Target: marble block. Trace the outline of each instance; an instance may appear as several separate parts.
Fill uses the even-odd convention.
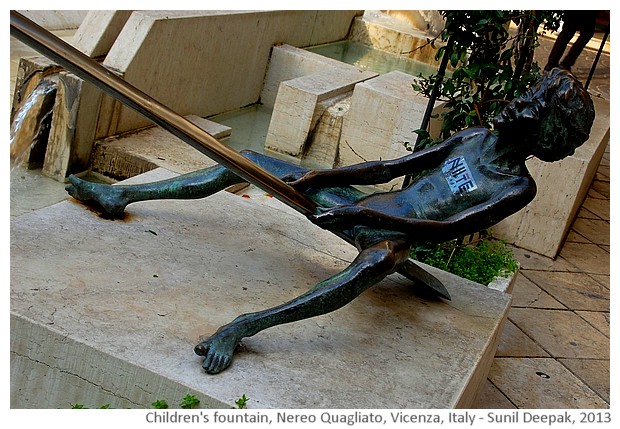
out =
[[[339,165],[349,165],[372,160],[397,158],[410,153],[405,147],[406,143],[413,145],[417,137],[414,131],[420,128],[428,99],[414,91],[411,85],[415,78],[399,71],[393,71],[359,84],[355,88],[348,113],[344,118],[340,140],[347,142],[340,145],[339,158]],[[397,179],[382,187],[389,189],[402,183],[402,179]]]
[[[359,70],[352,66],[345,68],[334,68],[282,82],[279,87],[278,93],[274,107],[268,132],[266,137],[265,149],[281,153],[294,157],[301,157],[311,134],[325,110],[332,105],[337,103],[352,92],[356,84],[376,76],[376,73]],[[337,147],[338,140],[334,143]]]
[[[250,408],[396,408],[470,408],[487,375],[510,304],[510,295],[428,268],[443,281],[453,297],[452,302],[426,296],[398,275],[390,276],[346,306],[330,314],[269,329],[244,340],[230,367],[220,375],[206,375],[192,349],[201,335],[211,333],[241,313],[267,308],[297,296],[318,282],[341,271],[357,253],[350,245],[308,222],[305,217],[278,203],[265,204],[225,192],[202,200],[145,202],[131,205],[124,220],[105,220],[74,200],[68,200],[12,219],[10,259],[11,333],[11,406],[29,408],[66,408],[77,402],[92,408],[107,404],[114,408],[150,407],[157,398],[172,402],[190,392],[198,397],[203,407],[234,407],[234,401],[245,394]],[[154,180],[171,176],[170,172],[158,169],[130,180]]]

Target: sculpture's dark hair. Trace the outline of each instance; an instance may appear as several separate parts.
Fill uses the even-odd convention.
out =
[[[539,145],[534,155],[543,160],[548,161],[558,160],[562,157],[564,148],[574,149],[584,143],[588,138],[595,117],[594,105],[588,93],[577,79],[570,72],[556,67],[549,72],[531,90],[535,96],[542,99],[545,106],[539,138]]]

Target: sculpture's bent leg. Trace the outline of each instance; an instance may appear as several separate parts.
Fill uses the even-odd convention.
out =
[[[130,185],[111,185],[86,181],[74,176],[69,177],[70,184],[66,188],[67,192],[75,198],[100,209],[104,215],[115,217],[121,216],[127,205],[135,202],[160,199],[197,199],[206,197],[235,184],[245,182],[240,177],[221,165],[211,167],[164,180],[150,183]],[[292,164],[250,151],[242,151],[241,154],[269,172],[279,177],[306,170]]]
[[[407,259],[410,245],[403,239],[381,241],[361,251],[357,258],[342,272],[316,285],[306,293],[286,303],[267,310],[240,315],[230,323],[219,328],[217,332],[210,337],[203,340],[194,348],[197,355],[205,356],[202,366],[210,374],[219,373],[229,366],[235,348],[243,338],[251,336],[269,327],[292,322],[328,313],[340,308],[351,301],[367,289],[398,269]]]

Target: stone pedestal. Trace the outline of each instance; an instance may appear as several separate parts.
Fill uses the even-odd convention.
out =
[[[227,193],[220,193],[204,200],[143,202],[129,206],[125,220],[104,220],[77,202],[70,200],[11,219],[11,407],[66,408],[77,402],[93,408],[109,403],[111,407],[150,407],[153,400],[164,399],[173,405],[189,392],[199,397],[202,407],[234,407],[234,401],[245,394],[250,408],[447,408],[471,406],[491,364],[510,303],[510,296],[437,270],[431,270],[444,281],[454,300],[449,302],[420,295],[412,285],[397,274],[389,277],[340,310],[323,316],[269,329],[245,340],[229,369],[217,376],[206,375],[192,349],[201,334],[209,334],[239,314],[271,307],[297,296],[316,283],[341,271],[356,254],[352,247],[276,201],[266,204]],[[131,180],[154,180],[171,175],[159,169]]]

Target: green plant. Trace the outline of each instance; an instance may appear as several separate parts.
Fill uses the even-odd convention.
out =
[[[249,397],[248,399],[244,393],[240,398],[235,401],[235,405],[236,404],[238,409],[242,409],[246,408]]]
[[[511,250],[504,242],[484,236],[472,242],[465,243],[461,240],[453,240],[438,244],[424,244],[412,249],[411,257],[419,261],[483,285],[487,285],[497,277],[505,277],[517,271],[519,264],[514,258]]]
[[[479,125],[491,128],[492,120],[509,100],[521,94],[540,77],[540,69],[533,59],[533,53],[538,44],[538,28],[542,25],[544,30],[557,29],[561,16],[558,12],[551,11],[452,10],[440,12],[445,19],[445,27],[438,37],[447,44],[438,49],[436,59],[447,56],[453,69],[450,77],[444,77],[436,74],[419,80],[411,86],[416,90],[429,97],[437,83],[439,98],[445,102],[440,135],[434,140],[426,129],[415,130],[419,137],[413,150],[419,150],[444,140],[456,132],[471,126]],[[519,23],[518,31],[513,36],[508,29],[511,22]]]
[[[195,407],[200,404],[200,400],[193,395],[187,394],[183,399],[181,403],[179,404],[181,408],[186,409],[190,409]],[[166,400],[159,399],[153,402],[151,406],[156,409],[165,409],[170,408]],[[78,403],[74,404],[70,404],[72,409],[84,409],[88,408],[83,404]],[[101,409],[107,409],[111,408],[109,404],[98,407]],[[246,402],[245,394],[242,399],[245,398]]]
[[[151,404],[155,409],[165,409],[169,408],[167,401],[163,400],[157,400]]]
[[[194,407],[199,405],[200,401],[200,400],[195,397],[194,395],[188,394],[183,398],[183,401],[179,404],[181,408],[185,409],[189,409],[194,408]]]
[[[75,403],[77,404],[71,404],[71,409],[87,409],[87,407],[83,404]],[[99,409],[109,409],[111,408],[109,404],[107,404],[100,406]]]

